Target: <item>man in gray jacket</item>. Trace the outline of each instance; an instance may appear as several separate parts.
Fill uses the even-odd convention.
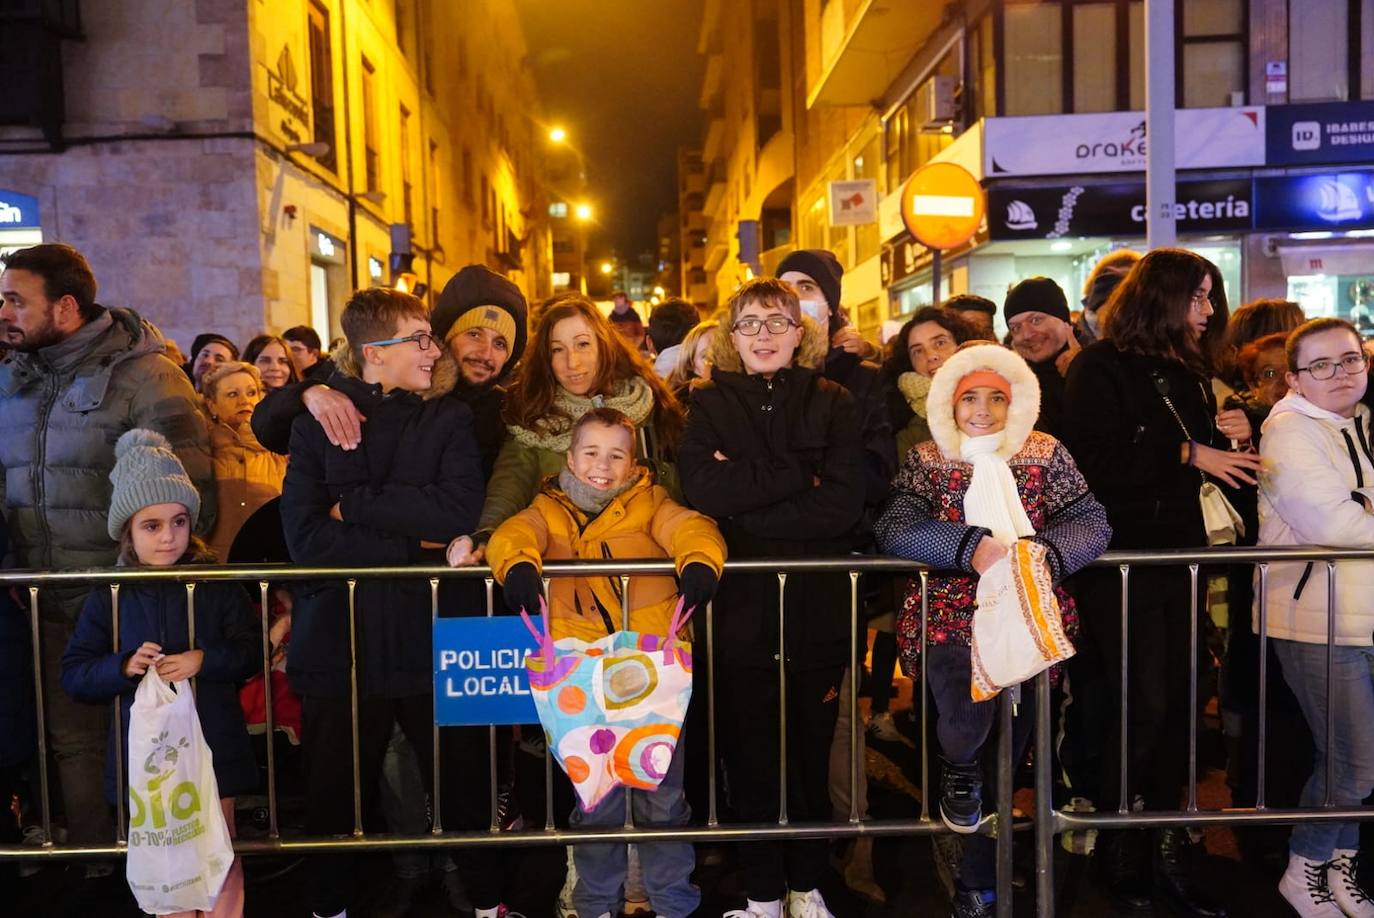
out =
[[[136,427],[152,428],[167,437],[202,494],[201,530],[212,527],[215,504],[207,427],[188,377],[166,355],[162,335],[133,311],[96,304],[96,281],[84,257],[70,245],[44,244],[10,253],[0,274],[0,344],[14,351],[0,367],[0,501],[7,520],[15,566],[53,572],[115,564],[116,548],[106,530],[115,442],[123,432]],[[60,689],[58,661],[71,634],[87,588],[44,588],[39,593],[46,731],[59,771],[71,844],[107,843],[113,836],[102,780],[108,732],[108,707],[75,703]]]

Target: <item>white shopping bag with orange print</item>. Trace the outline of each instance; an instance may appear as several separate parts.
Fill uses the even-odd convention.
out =
[[[972,666],[971,696],[975,702],[994,698],[1001,689],[1017,685],[1056,663],[1071,657],[1075,651],[1063,628],[1061,613],[1046,560],[1047,547],[1041,543],[1021,538],[1009,548],[1007,555],[982,574],[978,580],[976,606],[973,618],[971,658]]]

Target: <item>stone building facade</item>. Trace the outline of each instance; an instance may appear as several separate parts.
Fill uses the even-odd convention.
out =
[[[51,93],[52,75],[26,99],[0,110],[0,194],[27,200],[43,240],[72,243],[91,259],[105,304],[133,306],[184,346],[200,331],[216,330],[242,343],[258,332],[309,323],[325,338],[339,335],[338,315],[354,287],[396,283],[407,238],[414,265],[400,283],[425,283],[433,294],[461,266],[478,261],[508,275],[532,297],[548,293],[552,263],[538,101],[513,0],[391,0],[201,0],[173,3],[126,0],[119,3],[81,3],[79,22],[43,23],[37,38],[60,52],[60,92]],[[13,244],[0,230],[0,249]]]

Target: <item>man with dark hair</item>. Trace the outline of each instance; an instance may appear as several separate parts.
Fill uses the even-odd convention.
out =
[[[0,337],[14,352],[0,367],[0,504],[6,516],[15,566],[51,571],[114,566],[117,548],[106,531],[115,443],[121,433],[134,428],[150,428],[166,436],[202,495],[199,529],[207,533],[214,525],[214,481],[206,422],[187,376],[165,356],[162,334],[132,310],[98,305],[94,274],[80,253],[68,245],[44,244],[10,253],[0,274]],[[89,586],[43,588],[39,593],[46,731],[59,770],[70,843],[82,845],[110,844],[114,829],[102,791],[108,735],[108,707],[74,703],[60,687],[59,663]],[[67,891],[84,899],[111,893],[77,882]],[[83,870],[86,879],[110,876],[108,865],[91,864]],[[91,903],[87,914],[102,910]]]
[[[326,381],[334,371],[335,365],[330,355],[322,353],[322,343],[319,335],[311,326],[299,325],[282,332],[282,338],[286,341],[291,352],[290,356],[302,378],[308,380]]]
[[[654,364],[655,372],[660,376],[666,378],[676,364],[679,346],[685,336],[700,320],[700,315],[695,306],[689,302],[677,297],[670,297],[652,309],[648,324],[648,336],[657,355]]]
[[[637,350],[643,347],[645,336],[645,326],[638,312],[625,292],[617,290],[612,295],[612,310],[608,318],[615,330]]]
[[[951,297],[941,305],[957,314],[974,329],[977,338],[984,338],[990,341],[997,341],[994,322],[998,306],[991,300],[975,294],[963,293]]]

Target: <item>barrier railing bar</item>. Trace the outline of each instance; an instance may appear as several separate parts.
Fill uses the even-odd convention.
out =
[[[1269,568],[1268,563],[1261,563],[1257,566],[1259,571],[1258,602],[1259,675],[1258,696],[1258,727],[1257,731],[1258,747],[1256,809],[1262,811],[1266,808],[1267,722],[1267,682],[1268,676],[1267,653],[1267,583]]]
[[[268,819],[269,837],[276,839],[279,835],[276,791],[275,754],[274,744],[275,740],[270,633],[269,582],[264,580],[259,582],[261,605],[261,630],[265,719]]]
[[[438,717],[438,693],[431,693],[432,708],[431,747],[432,784],[431,797],[432,810],[431,833],[438,834],[442,832],[442,817],[440,728]],[[440,581],[436,578],[430,578],[431,618],[431,629],[435,626],[438,620],[439,600],[438,594]]]
[[[621,628],[625,631],[631,630],[631,612],[629,600],[629,575],[622,573],[619,578],[620,586],[621,612]],[[624,825],[627,829],[634,827],[633,806],[633,792],[631,788],[625,786],[623,795],[624,799]]]
[[[707,826],[713,828],[718,825],[717,798],[717,761],[716,710],[714,641],[714,604],[711,600],[706,606],[706,646],[707,700],[708,704],[707,721],[708,767],[708,807]],[[693,655],[693,664],[695,668],[697,658]]]
[[[360,744],[358,675],[357,656],[356,597],[356,579],[347,579],[349,644],[351,743],[353,798],[354,835],[360,838],[363,834],[361,799]]]
[[[860,662],[858,658],[858,587],[860,575],[858,571],[850,571],[851,602],[850,609],[850,634],[851,640],[849,674],[849,777],[850,823],[860,822],[857,796],[858,775],[862,766],[858,749],[859,723],[858,702]],[[873,675],[876,682],[880,675],[876,671]]]
[[[500,831],[498,780],[498,761],[497,726],[493,724],[488,726],[488,759],[489,773],[491,778],[489,792],[489,831],[494,832]],[[486,617],[490,618],[494,617],[494,579],[489,576],[484,579],[484,590]]]
[[[787,790],[787,725],[786,670],[785,611],[785,592],[787,573],[779,570],[776,575],[778,580],[778,655],[779,717],[779,804],[778,826],[788,825]]]
[[[1191,813],[1197,812],[1197,752],[1198,702],[1199,604],[1199,564],[1189,564],[1190,589],[1189,690],[1188,780],[1187,811]]]
[[[1014,699],[1019,692],[1019,686],[1002,689],[997,699],[1000,727],[999,731],[997,781],[996,856],[999,867],[996,872],[996,915],[1000,918],[1011,918],[1013,901],[1012,882],[1012,870],[999,868],[1012,864],[1013,767],[1012,758],[1015,745],[1013,739]]]
[[[1327,560],[1327,621],[1325,711],[1325,785],[1323,806],[1328,808],[1332,806],[1335,760],[1333,754],[1334,724],[1335,720],[1334,697],[1334,669],[1336,630],[1335,607],[1335,563]]]
[[[1121,653],[1119,749],[1120,760],[1118,813],[1124,815],[1130,810],[1129,783],[1128,779],[1129,763],[1128,730],[1129,696],[1128,672],[1129,668],[1129,588],[1130,564],[1121,564],[1119,568],[1120,574],[1120,649]]]
[[[116,843],[126,842],[126,814],[127,796],[125,759],[126,747],[126,737],[123,727],[122,696],[116,696],[113,702],[115,784],[116,824]],[[117,656],[120,652],[120,617],[119,600],[120,584],[114,583],[110,584],[111,597],[111,627],[113,648],[112,652]]]
[[[554,752],[550,736],[541,726],[540,731],[544,741],[545,755],[545,834],[554,834],[558,832],[558,828],[555,823],[553,798],[554,786],[553,770]],[[546,604],[550,593],[549,566],[545,565],[542,580]],[[546,633],[543,639],[548,640],[551,636]]]
[[[920,728],[920,763],[921,785],[920,818],[923,823],[930,820],[929,802],[930,798],[929,765],[929,732],[927,728],[929,721],[928,666],[929,572],[923,569],[919,572],[921,595],[920,654],[920,707],[921,711]]]
[[[28,589],[29,595],[30,623],[32,643],[33,679],[35,698],[35,718],[40,799],[40,816],[43,833],[43,847],[48,850],[53,844],[47,750],[45,700],[43,680],[43,665],[39,605],[39,588],[31,585]]]
[[[247,565],[96,568],[72,571],[44,572],[29,570],[6,570],[0,573],[0,585],[45,586],[88,583],[161,581],[184,582],[238,581],[267,579],[276,582],[328,579],[466,578],[490,576],[489,567],[406,566],[398,565],[360,568],[328,568],[286,565]],[[1246,547],[1218,546],[1205,549],[1158,551],[1110,550],[1093,562],[1092,567],[1135,566],[1183,566],[1193,562],[1218,565],[1275,562],[1374,560],[1374,549],[1336,549],[1313,546],[1288,546]],[[924,568],[922,564],[888,556],[842,557],[830,558],[780,558],[731,560],[727,566],[732,573],[774,573],[778,571],[820,573],[847,573],[857,567],[868,573],[914,573]],[[549,562],[544,567],[545,575],[607,576],[656,574],[674,575],[673,561],[647,560]]]
[[[1053,851],[1056,816],[1053,804],[1051,764],[1052,726],[1049,670],[1044,670],[1035,677],[1036,702],[1034,791],[1035,795],[1034,831],[1035,835],[1037,913],[1040,918],[1054,918],[1054,890]]]
[[[195,598],[196,582],[189,582],[185,584],[187,604],[187,611],[188,651],[196,649]],[[198,677],[194,676],[189,680],[193,698],[197,696]]]

